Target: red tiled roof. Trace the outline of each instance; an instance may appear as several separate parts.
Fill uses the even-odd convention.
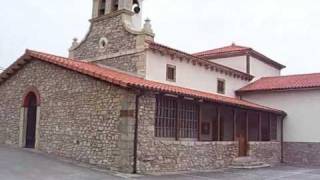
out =
[[[181,87],[160,83],[154,81],[146,80],[137,76],[132,75],[122,72],[105,67],[83,61],[75,60],[44,53],[28,50],[27,50],[25,54],[17,61],[7,69],[0,75],[0,83],[6,80],[12,74],[24,64],[33,59],[35,59],[50,63],[62,67],[108,82],[125,88],[136,88],[146,90],[155,91],[172,94],[188,96],[188,97],[199,98],[210,101],[220,103],[251,109],[253,109],[271,112],[279,114],[284,114],[283,111],[259,105],[238,99],[199,91]]]
[[[192,55],[194,55],[199,57],[203,57],[204,58],[210,56],[222,54],[232,52],[241,52],[250,50],[252,48],[241,46],[239,46],[233,43],[231,46],[227,46],[215,49],[205,51],[196,53]]]
[[[219,48],[205,51],[201,52],[195,53],[192,55],[205,59],[211,59],[224,58],[229,57],[240,56],[248,54],[262,61],[275,67],[279,69],[281,69],[285,68],[285,66],[271,59],[260,53],[249,47],[241,46],[237,45],[233,43],[232,45]]]
[[[320,88],[320,73],[313,73],[315,74],[310,74],[292,75],[286,76],[268,77],[262,78],[244,87],[237,91],[239,93],[251,92],[258,91],[268,91],[289,90],[307,89],[314,88]]]
[[[151,41],[147,41],[145,42],[149,45],[148,47],[149,49],[159,51],[162,53],[166,53],[170,55],[171,56],[175,56],[175,57],[188,59],[192,61],[196,64],[199,64],[207,67],[208,68],[216,69],[219,73],[220,72],[228,74],[233,74],[233,76],[238,77],[240,77],[247,80],[252,80],[253,78],[253,76],[249,74],[245,73],[229,67],[212,62],[206,60],[201,58],[187,53],[161,44]]]

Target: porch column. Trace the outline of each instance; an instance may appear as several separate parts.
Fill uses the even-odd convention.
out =
[[[221,108],[219,105],[217,111],[218,126],[218,136],[217,140],[220,141],[221,141],[221,118],[220,120],[221,116]]]
[[[180,137],[180,130],[181,122],[180,117],[181,119],[179,111],[181,105],[181,101],[183,97],[181,97],[179,96],[177,100],[177,110],[176,114],[177,112],[176,117],[176,138],[175,136],[176,140],[177,141],[178,141]]]
[[[234,135],[234,141],[236,141],[237,137],[237,126],[236,122],[237,118],[237,109],[234,109],[233,118],[234,123],[233,127],[234,133],[233,131]]]
[[[246,140],[248,144],[249,141],[249,112],[247,109],[246,114]]]
[[[283,136],[284,132],[283,134],[284,127],[283,129],[283,122],[285,117],[282,116],[280,119],[281,123],[281,144],[280,142],[281,146],[281,160],[280,158],[282,164],[283,162],[284,164],[284,134]]]
[[[203,105],[200,101],[198,103],[199,111],[198,119],[199,117],[198,122],[198,141],[201,141],[201,134],[202,134],[201,130],[202,116],[202,105]]]

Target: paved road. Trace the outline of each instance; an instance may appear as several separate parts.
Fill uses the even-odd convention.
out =
[[[218,170],[214,172],[201,172],[185,173],[173,175],[153,176],[128,176],[122,175],[122,177],[111,173],[98,171],[83,167],[78,166],[62,161],[51,158],[47,156],[19,149],[10,148],[5,146],[0,146],[0,180],[117,180],[124,179],[147,180],[168,180],[172,179],[177,180],[320,180],[320,167],[302,167],[282,166],[256,170],[233,170],[229,169],[225,170]]]

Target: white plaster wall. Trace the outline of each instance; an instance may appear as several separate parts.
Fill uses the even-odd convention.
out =
[[[278,69],[251,56],[250,59],[250,74],[254,76],[255,77],[254,80],[260,79],[261,77],[278,76],[281,74],[281,70]],[[246,56],[235,56],[237,57],[222,58],[218,59],[214,59],[208,60],[222,65],[224,65],[240,71],[246,73],[247,69],[246,67],[247,65]]]
[[[209,59],[209,61],[217,63],[222,65],[227,66],[229,67],[246,73],[247,69],[246,67],[247,65],[246,60],[246,56],[237,56],[235,57],[224,58],[216,59]]]
[[[257,93],[247,95],[243,96],[243,99],[260,104],[271,107],[283,110],[289,115],[285,118],[284,125],[284,140],[288,142],[320,142],[320,117],[318,113],[320,112],[320,90],[306,90],[304,91],[295,91],[279,92]]]
[[[268,64],[261,61],[253,57],[250,57],[250,74],[254,76],[254,80],[260,79],[262,77],[279,76],[281,75],[281,71]]]
[[[223,74],[215,72],[216,71],[207,70],[203,67],[193,65],[192,63],[188,63],[185,61],[181,62],[178,58],[173,60],[168,56],[159,54],[148,51],[146,61],[146,79],[155,81],[179,86],[202,91],[213,93],[217,93],[217,79],[220,78],[225,79],[226,83],[226,95],[228,96],[235,97],[235,91],[248,84],[249,82],[238,78],[234,78],[230,76]],[[167,64],[176,66],[176,82],[171,82],[166,80],[166,68]]]

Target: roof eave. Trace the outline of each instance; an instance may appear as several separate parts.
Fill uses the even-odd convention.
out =
[[[242,50],[219,53],[204,55],[197,55],[197,57],[202,58],[209,60],[212,59],[216,59],[232,57],[247,55],[248,54],[261,60],[267,63],[280,70],[281,70],[287,67],[275,61],[260,53],[251,48],[250,48]]]
[[[248,106],[244,105],[231,103],[217,100],[200,96],[197,96],[183,93],[179,93],[172,91],[168,90],[152,89],[137,85],[131,84],[130,87],[134,89],[147,90],[162,93],[166,93],[178,96],[182,96],[196,99],[210,101],[208,102],[218,103],[231,106],[240,108],[248,110],[253,110],[267,112],[274,113],[280,115],[286,115],[286,113],[284,111],[271,108],[269,109],[265,109],[261,107],[262,108]],[[265,108],[267,108],[266,106]]]
[[[274,60],[273,60],[266,56],[253,49],[251,49],[248,53],[252,56],[254,57],[255,56],[259,59],[271,65],[280,70],[284,69],[285,67],[286,69],[286,66],[281,64]]]
[[[294,91],[298,91],[315,90],[319,90],[320,88],[320,86],[315,86],[313,87],[305,87],[289,88],[282,88],[266,89],[261,89],[245,90],[241,90],[241,89],[236,91],[236,95],[243,95],[253,93],[270,92],[281,92]]]

